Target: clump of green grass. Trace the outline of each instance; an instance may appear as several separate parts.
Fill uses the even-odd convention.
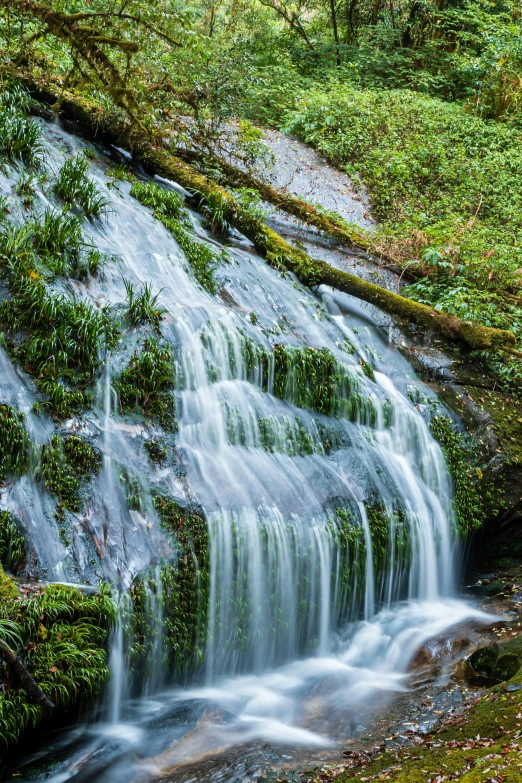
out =
[[[46,208],[42,221],[34,221],[34,242],[35,250],[54,274],[68,276],[78,272],[80,267],[82,252],[85,248],[81,223],[75,215],[50,208]]]
[[[61,509],[69,509],[75,512],[79,512],[81,508],[80,490],[83,483],[99,471],[101,464],[101,453],[85,440],[77,436],[69,436],[64,438],[54,435],[48,443],[42,446],[41,453],[40,474],[46,488],[58,497]]]
[[[166,190],[153,183],[136,182],[131,189],[131,195],[142,203],[152,209],[155,217],[163,223],[174,236],[183,251],[188,262],[196,278],[202,287],[210,293],[217,293],[218,287],[215,277],[215,273],[219,260],[215,253],[204,243],[193,239],[182,223],[183,217],[183,199],[173,191]]]
[[[158,330],[162,319],[166,311],[158,305],[158,302],[161,291],[154,295],[152,293],[152,286],[146,283],[142,285],[140,291],[136,293],[131,282],[124,278],[124,283],[126,291],[127,309],[127,316],[132,325],[136,326],[144,323],[148,323]]]
[[[19,86],[14,85],[6,88],[0,94],[0,159],[6,159],[14,163],[23,163],[29,168],[37,168],[41,163],[44,152],[44,145],[41,130],[38,124],[31,119],[27,117],[29,106],[29,94]]]
[[[63,253],[67,263],[75,263],[79,248],[78,222],[74,216],[64,216],[67,221],[67,229],[54,237],[51,228],[55,222],[56,213],[49,212],[45,228],[38,237],[39,224],[30,222],[19,228],[8,226],[0,233],[0,271],[7,281],[12,298],[0,304],[0,323],[8,334],[18,341],[17,355],[27,370],[35,376],[40,389],[49,398],[38,406],[48,409],[59,418],[64,418],[80,411],[91,399],[86,387],[93,382],[103,346],[114,344],[118,333],[117,326],[109,308],[97,309],[87,302],[77,300],[71,293],[49,293],[45,284],[46,265],[36,251],[38,246],[42,255],[47,251],[52,258],[59,258],[59,252]],[[100,258],[91,258],[92,263],[99,264]],[[64,227],[60,216],[58,225]],[[20,331],[24,338],[20,345]]]
[[[96,218],[106,214],[110,203],[97,188],[95,183],[87,176],[88,160],[86,156],[81,153],[74,157],[65,161],[58,173],[54,187],[55,192],[64,203],[70,206],[81,207],[88,218]]]
[[[20,658],[41,689],[56,706],[54,714],[63,714],[84,700],[94,700],[108,680],[107,651],[108,632],[115,618],[115,607],[106,590],[101,590],[99,594],[84,594],[80,589],[59,585],[52,585],[40,592],[20,596],[12,581],[0,573],[0,614],[2,618],[0,634]],[[26,693],[14,682],[8,680],[3,671],[0,676],[3,681],[0,696],[0,741],[5,749],[17,742],[27,728],[37,726],[45,716],[42,707],[30,702]]]
[[[24,538],[18,531],[17,525],[10,512],[4,510],[0,512],[0,563],[14,573],[16,573],[25,559],[25,542]]]
[[[31,446],[28,434],[25,428],[23,415],[10,406],[0,403],[0,481],[4,481],[9,475],[20,475],[27,471]]]
[[[126,368],[115,382],[115,387],[119,396],[120,408],[125,412],[139,410],[147,417],[157,418],[164,428],[171,430],[176,429],[175,404],[173,393],[175,380],[174,359],[171,348],[167,345],[162,345],[155,339],[145,340],[141,353],[135,352]]]
[[[136,181],[131,190],[131,195],[138,200],[144,205],[152,209],[156,217],[163,216],[173,219],[183,219],[183,206],[184,202],[182,196],[172,190],[167,190],[152,182],[148,182]]]
[[[35,183],[35,178],[33,174],[28,174],[24,173],[16,184],[15,189],[16,194],[21,198],[23,206],[27,208],[32,206],[36,192]]]

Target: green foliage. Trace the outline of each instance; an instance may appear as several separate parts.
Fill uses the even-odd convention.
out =
[[[34,246],[37,253],[52,272],[59,275],[70,276],[79,272],[81,255],[84,248],[82,229],[80,220],[74,215],[49,208],[47,208],[44,213],[42,222],[35,221],[32,225],[34,236]]]
[[[373,401],[359,388],[360,384],[356,371],[352,372],[337,361],[333,354],[326,348],[298,347],[282,344],[275,345],[272,352],[267,351],[264,347],[250,339],[245,339],[243,348],[248,376],[251,381],[260,385],[266,391],[299,407],[316,411],[324,415],[345,418],[374,426],[376,419],[376,411]]]
[[[235,190],[231,190],[232,195],[244,214],[254,221],[257,220],[264,222],[266,222],[268,216],[266,211],[262,205],[262,198],[258,191],[250,188],[242,188]]]
[[[70,294],[48,292],[39,270],[39,260],[35,253],[34,243],[36,230],[34,226],[27,224],[18,230],[8,226],[0,235],[0,267],[7,279],[12,298],[0,304],[0,322],[7,331],[13,334],[21,330],[28,335],[17,351],[27,370],[35,374],[40,390],[49,398],[38,406],[49,410],[60,419],[80,411],[91,399],[84,387],[92,382],[99,362],[99,350],[103,344],[112,345],[118,332],[108,309],[99,310],[87,302],[79,301]],[[72,252],[78,245],[69,243],[62,246],[62,259],[68,255],[67,247]],[[50,242],[57,242],[50,230],[48,236]],[[61,251],[54,244],[56,255]]]
[[[85,594],[80,590],[69,586],[54,585],[21,597],[12,583],[0,590],[0,613],[3,619],[0,634],[10,643],[40,687],[57,707],[57,712],[62,713],[78,705],[83,700],[91,700],[98,695],[109,677],[106,648],[108,631],[114,617],[114,606],[107,594]],[[4,670],[0,675],[5,680],[0,695],[0,738],[5,748],[12,746],[29,726],[36,726],[45,717],[42,708],[29,702],[26,693],[13,682],[6,679]]]
[[[142,353],[135,352],[126,368],[115,382],[115,387],[118,393],[122,411],[129,412],[139,409],[145,416],[158,419],[164,428],[175,431],[177,426],[175,412],[175,404],[173,393],[175,380],[174,359],[171,348],[167,345],[161,345],[155,338],[144,341]]]
[[[463,439],[447,417],[441,416],[434,416],[429,424],[433,436],[440,444],[447,462],[454,486],[454,505],[459,533],[464,537],[472,531],[481,527],[486,519],[487,507],[484,502],[484,492],[485,486],[481,487],[481,482],[486,483],[479,468],[478,472],[473,462],[472,455]]]
[[[29,438],[24,426],[24,416],[9,405],[0,404],[0,481],[4,481],[10,475],[20,475],[27,471],[31,446]]]
[[[22,535],[18,531],[17,526],[10,512],[6,511],[0,511],[0,563],[13,573],[17,573],[25,558],[25,541]]]
[[[164,596],[164,613],[166,654],[171,671],[180,673],[199,667],[202,663],[206,631],[206,621],[208,609],[209,571],[209,541],[206,521],[199,511],[191,508],[184,508],[171,498],[164,496],[156,496],[154,504],[162,523],[173,537],[176,545],[177,562],[175,566],[164,566],[161,571]]]
[[[54,493],[59,499],[60,509],[68,509],[78,513],[81,509],[81,501],[79,493],[82,485],[88,478],[99,471],[101,464],[101,453],[81,437],[72,435],[64,438],[54,435],[48,443],[42,446],[41,453],[40,473],[46,489]]]
[[[7,159],[14,163],[20,162],[31,168],[35,168],[40,165],[44,152],[44,147],[40,127],[31,119],[27,118],[29,102],[29,95],[21,88],[15,85],[5,88],[0,94],[0,160]]]
[[[152,439],[144,442],[144,446],[146,450],[151,461],[157,463],[155,464],[162,465],[166,461],[167,453],[166,447],[161,444],[161,442],[156,439]]]
[[[216,293],[218,288],[214,275],[218,260],[214,252],[204,242],[193,240],[180,221],[183,214],[181,197],[173,191],[166,190],[153,183],[136,182],[132,187],[131,194],[143,204],[153,209],[155,217],[163,223],[173,234],[180,246],[199,283],[210,293]],[[210,210],[210,206],[205,201],[206,209]],[[217,216],[211,219],[218,221]]]
[[[405,91],[363,91],[345,87],[326,94],[313,91],[307,98],[306,105],[290,118],[287,127],[315,145],[338,165],[359,171],[371,191],[374,213],[382,220],[382,228],[374,244],[389,249],[422,279],[402,292],[406,295],[467,320],[473,320],[489,326],[513,330],[517,336],[522,336],[519,296],[522,284],[522,247],[519,240],[522,229],[522,194],[517,184],[522,176],[522,133],[516,125],[489,123],[469,115],[460,107]]]
[[[146,283],[142,286],[140,292],[136,293],[131,282],[124,278],[124,283],[126,291],[128,308],[127,313],[128,318],[132,325],[136,326],[143,323],[148,323],[158,330],[162,319],[165,313],[165,309],[158,306],[158,302],[161,291],[155,295],[152,294],[152,286]]]
[[[136,181],[130,191],[132,196],[145,206],[151,208],[156,218],[163,216],[177,220],[181,218],[183,214],[183,197],[173,190],[167,190],[152,182],[148,182]]]
[[[59,198],[67,205],[81,207],[88,218],[97,218],[106,213],[110,202],[101,194],[93,181],[87,176],[88,162],[87,157],[81,153],[74,157],[66,160],[60,169],[55,182],[54,189]]]

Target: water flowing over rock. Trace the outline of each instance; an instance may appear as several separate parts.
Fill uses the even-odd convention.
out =
[[[58,424],[31,409],[42,398],[29,374],[0,351],[2,401],[25,414],[25,426],[37,453],[53,434],[79,434],[101,451],[101,467],[81,496],[81,505],[56,514],[56,500],[36,465],[2,491],[2,505],[17,516],[31,548],[25,575],[96,586],[100,578],[112,584],[120,610],[110,648],[111,683],[101,720],[77,739],[52,781],[76,776],[86,780],[144,780],[223,747],[257,740],[286,745],[331,746],[363,718],[370,698],[402,689],[409,662],[422,644],[449,626],[479,613],[454,597],[459,545],[451,479],[441,450],[427,426],[438,401],[353,298],[323,287],[314,296],[292,277],[268,266],[241,236],[223,247],[206,229],[200,216],[188,210],[181,222],[191,242],[215,252],[217,294],[206,291],[172,232],[130,193],[132,182],[110,178],[109,161],[99,154],[87,171],[111,206],[106,219],[83,222],[84,237],[107,259],[98,276],[54,277],[49,287],[100,309],[108,305],[125,326],[112,350],[101,349],[91,408]],[[137,291],[149,285],[163,314],[159,328],[125,322],[127,283]],[[84,149],[84,143],[53,125],[45,127],[48,169],[56,172],[65,158]],[[129,403],[129,377],[154,382],[141,357],[148,352],[169,365],[158,384]],[[56,201],[50,187],[37,190],[37,214]],[[11,190],[16,174],[1,183]]]

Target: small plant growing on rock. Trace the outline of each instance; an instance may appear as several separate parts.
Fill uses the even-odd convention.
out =
[[[136,326],[143,323],[149,323],[158,331],[162,319],[166,310],[158,305],[158,302],[161,291],[155,295],[152,294],[152,286],[146,283],[141,288],[137,294],[131,282],[124,278],[124,283],[127,295],[128,317],[132,325]]]
[[[81,207],[88,218],[97,218],[107,213],[109,202],[98,189],[93,181],[87,176],[88,162],[86,155],[80,154],[75,157],[65,161],[58,173],[54,189],[59,198],[67,205]]]
[[[173,354],[169,345],[162,345],[155,339],[150,339],[145,341],[142,352],[134,354],[127,367],[116,381],[115,386],[118,391],[121,409],[125,412],[129,412],[138,409],[146,416],[157,418],[163,427],[170,430],[176,430],[175,404],[172,392],[175,379]]]

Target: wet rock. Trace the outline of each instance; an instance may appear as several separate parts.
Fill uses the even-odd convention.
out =
[[[498,643],[494,643],[475,651],[469,658],[469,662],[474,672],[479,675],[487,677],[493,681],[499,682],[508,680],[515,676],[522,666],[522,633],[514,638]]]

